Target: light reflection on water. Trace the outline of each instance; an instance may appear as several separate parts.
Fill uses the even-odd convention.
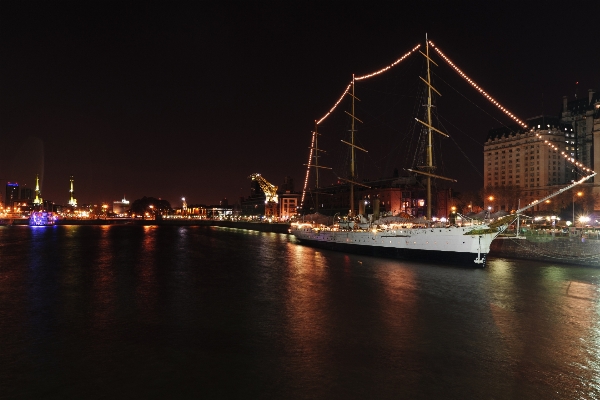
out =
[[[0,228],[0,386],[7,397],[166,397],[176,391],[179,397],[313,397],[390,398],[600,398],[600,272],[594,269],[490,258],[486,270],[403,262],[321,250],[299,245],[292,236],[223,228],[115,226],[58,226]]]

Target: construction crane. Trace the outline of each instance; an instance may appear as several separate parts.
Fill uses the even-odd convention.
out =
[[[261,189],[265,195],[265,216],[270,217],[278,217],[278,198],[277,191],[278,187],[274,185],[269,182],[259,173],[255,173],[249,176],[252,180],[257,181]]]

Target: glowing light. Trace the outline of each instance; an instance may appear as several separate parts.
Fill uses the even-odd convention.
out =
[[[382,69],[375,72],[358,77],[354,77],[354,80],[363,80],[383,73],[389,70],[398,64],[419,48],[421,46],[420,44],[416,46],[393,63],[386,67]],[[317,125],[321,124],[336,108],[343,99],[348,93],[354,82],[352,80],[348,85],[343,93],[338,100],[330,110],[322,118],[317,121]]]
[[[561,155],[570,163],[574,166],[580,169],[589,173],[588,176],[592,175],[593,173],[595,176],[595,172],[589,168],[586,167],[581,163],[577,161],[573,158],[568,156],[564,151],[561,151]],[[557,147],[547,140],[544,140],[544,144],[548,145],[553,151],[558,152],[558,147]],[[536,133],[535,135],[537,139],[542,140],[543,138],[540,134]]]
[[[386,67],[378,71],[365,75],[357,77],[355,77],[355,80],[364,80],[383,73],[394,67],[396,65],[405,59],[411,54],[417,50],[421,45],[419,44],[400,58],[393,63]]]
[[[314,146],[315,144],[316,132],[313,132],[310,149],[306,175],[304,183],[304,186],[301,199],[300,206],[302,208],[305,197],[307,185],[308,185],[309,176],[312,160]]]
[[[498,108],[517,123],[526,128],[527,125],[501,105],[501,104],[486,92],[453,63],[445,54],[430,41],[428,42],[433,48],[454,70],[473,87],[487,99]]]
[[[321,123],[323,121],[332,113],[342,100],[349,91],[349,90],[353,83],[351,82],[346,88],[342,95],[341,96],[331,109],[330,109],[328,113],[319,120],[317,121],[317,125]]]

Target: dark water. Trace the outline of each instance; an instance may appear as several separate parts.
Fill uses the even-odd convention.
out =
[[[492,259],[485,270],[402,262],[325,251],[297,245],[291,236],[212,227],[65,226],[33,228],[0,226],[0,398],[112,399],[117,398],[287,398],[523,399],[600,399],[600,269]]]

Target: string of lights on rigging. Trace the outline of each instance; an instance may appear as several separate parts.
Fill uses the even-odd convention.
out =
[[[428,41],[429,44],[448,64],[453,69],[474,88],[489,101],[510,118],[523,127],[527,129],[527,124],[522,121],[504,107],[494,98],[490,95],[472,79],[468,76],[449,59],[432,41]],[[367,79],[381,74],[391,69],[417,50],[422,45],[418,44],[412,49],[393,63],[375,72],[353,78],[337,101],[329,111],[320,119],[315,123],[319,126],[337,107],[348,93],[355,81]],[[316,132],[313,132],[307,172],[305,179],[301,202],[301,207],[304,201],[311,165]],[[576,161],[563,151],[561,153],[568,162],[581,169],[595,175],[596,173],[582,164]],[[550,146],[553,150],[558,151],[558,148],[546,140],[545,143]],[[537,138],[541,140],[543,138],[538,134],[536,134]]]
[[[309,174],[310,168],[312,161],[313,151],[315,142],[315,138],[317,134],[316,132],[313,132],[310,149],[307,169],[307,173],[305,178],[304,187],[302,194],[301,201],[301,206],[303,205],[305,197],[306,192],[306,188],[308,184]]]
[[[452,68],[464,79],[481,94],[499,109],[516,122],[523,127],[527,129],[527,125],[518,118],[504,107],[497,101],[485,91],[470,78],[449,59],[440,49],[433,44],[430,40],[429,43],[433,48]]]
[[[574,158],[569,156],[565,151],[561,151],[561,155],[565,158],[566,161],[578,168],[591,174],[593,174],[596,172],[591,169],[586,167],[582,163],[575,161],[575,159]],[[559,148],[552,143],[551,141],[545,140],[544,139],[544,143],[550,147],[552,149],[559,152]],[[541,140],[543,138],[540,134],[536,133],[536,137]]]
[[[418,49],[422,45],[418,44],[411,50],[395,61],[391,64],[375,72],[364,75],[357,77],[353,77],[353,80],[349,83],[340,97],[330,110],[320,119],[316,121],[316,124],[319,125],[334,111],[348,93],[349,93],[350,89],[356,80],[364,80],[381,74],[389,70],[401,62]],[[315,135],[314,131],[311,143],[311,150],[309,154],[309,159],[301,201],[301,205],[302,207],[305,197],[306,190],[308,183],[309,175],[312,158],[312,153],[314,145]]]
[[[418,49],[422,45],[418,45],[391,64],[375,72],[364,75],[358,77],[354,77],[354,81],[367,79],[381,74],[389,70],[401,62]],[[351,81],[346,88],[342,95],[330,110],[327,114],[317,121],[317,126],[322,122],[336,109],[339,104],[348,93],[353,84],[353,81]]]

